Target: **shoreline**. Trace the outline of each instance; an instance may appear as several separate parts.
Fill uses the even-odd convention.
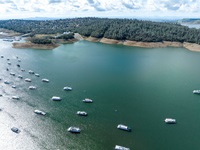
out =
[[[185,48],[191,51],[193,51],[200,52],[200,45],[195,43],[191,43],[185,42],[184,43],[178,42],[165,41],[161,42],[142,42],[126,40],[122,41],[124,40],[117,40],[105,38],[97,38],[93,37],[89,36],[91,37],[86,37],[83,39],[89,41],[94,42],[98,42],[108,44],[116,44],[128,46],[140,47],[147,48],[157,48],[172,47],[176,47]]]

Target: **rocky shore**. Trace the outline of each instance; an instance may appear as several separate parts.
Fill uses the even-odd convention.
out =
[[[84,38],[85,40],[95,42],[99,42],[109,44],[119,44],[129,46],[141,47],[150,48],[154,48],[171,47],[182,47],[192,51],[196,51],[200,52],[200,46],[199,44],[191,43],[183,42],[185,43],[177,42],[166,41],[160,42],[142,42],[126,40],[122,41],[123,40],[117,40],[105,38],[97,38],[91,37],[88,37]]]

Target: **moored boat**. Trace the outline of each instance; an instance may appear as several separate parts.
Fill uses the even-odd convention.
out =
[[[6,84],[10,84],[10,82],[6,80],[3,82]]]
[[[176,119],[168,118],[167,117],[164,121],[165,123],[170,124],[176,124]]]
[[[37,88],[34,86],[29,86],[30,91],[31,90],[35,90]]]
[[[82,116],[87,116],[88,114],[84,111],[77,111],[77,113],[75,114]]]
[[[88,98],[84,98],[86,99],[82,100],[83,102],[88,103],[92,103],[94,101]]]
[[[36,73],[35,75],[36,77],[40,77],[40,75]]]
[[[16,86],[14,85],[12,85],[12,88],[16,88]]]
[[[16,133],[19,133],[21,131],[16,127],[12,127],[11,130]]]
[[[10,75],[15,76],[15,73],[11,72],[10,71]]]
[[[31,82],[31,79],[27,78],[24,80],[27,82]]]
[[[131,128],[125,125],[121,124],[120,123],[117,127],[117,128],[122,130],[129,131],[130,133],[131,129]]]
[[[62,100],[61,97],[55,96],[54,95],[51,99],[54,101],[61,101]]]
[[[50,81],[47,79],[42,79],[42,82],[44,82],[48,83]]]
[[[66,91],[71,91],[72,89],[73,88],[67,86],[62,89]]]
[[[28,70],[29,74],[34,74],[34,71],[30,70],[29,71]]]
[[[42,111],[38,110],[34,110],[34,114],[35,113],[39,115],[46,115],[46,113]]]
[[[115,148],[115,150],[130,150],[130,148],[127,148],[122,146],[116,145]]]
[[[20,75],[18,75],[18,78],[22,79],[24,78]]]
[[[19,100],[19,96],[12,96],[12,100],[13,99]]]
[[[193,94],[200,94],[200,90],[193,90]]]
[[[77,127],[72,127],[72,126],[68,128],[68,132],[75,133],[80,133],[81,131],[81,129]]]

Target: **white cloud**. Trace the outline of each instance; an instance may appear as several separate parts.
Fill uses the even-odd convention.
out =
[[[20,18],[29,16],[31,17],[40,15],[47,17],[49,16],[54,17],[73,17],[73,14],[76,18],[78,15],[85,16],[103,16],[107,17],[107,15],[112,16],[125,16],[130,15],[128,16],[145,15],[154,15],[156,14],[165,16],[170,14],[174,16],[174,14],[183,16],[189,14],[197,17],[200,12],[199,5],[200,7],[200,0],[0,0],[0,18],[7,16],[12,17],[12,16]]]

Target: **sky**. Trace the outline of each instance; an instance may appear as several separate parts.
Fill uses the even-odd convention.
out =
[[[96,17],[133,18],[177,18],[200,18],[200,0],[0,0],[0,19],[13,19],[28,18],[37,17],[60,18],[64,18],[85,17]]]

